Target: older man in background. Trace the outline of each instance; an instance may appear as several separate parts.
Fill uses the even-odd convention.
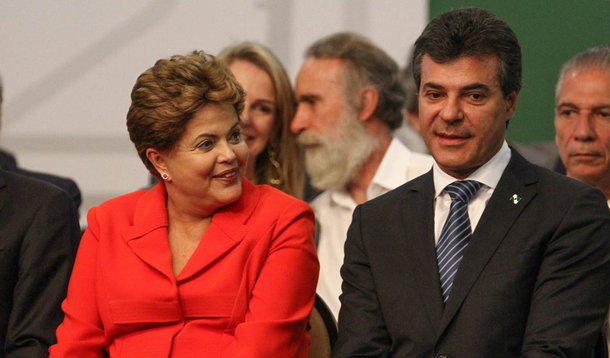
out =
[[[555,126],[556,130],[556,142],[561,159],[565,166],[567,175],[596,187],[604,193],[610,208],[610,45],[603,45],[588,49],[577,54],[564,64],[560,72],[556,90]],[[608,347],[610,351],[610,335],[608,335],[608,319],[604,328]]]
[[[400,79],[398,65],[385,52],[366,38],[353,33],[339,33],[318,40],[306,52],[306,59],[298,74],[296,82],[297,112],[291,124],[291,130],[298,135],[298,139],[305,149],[306,168],[313,186],[324,191],[311,202],[319,225],[318,253],[321,267],[317,291],[336,316],[339,310],[339,295],[341,291],[341,279],[339,271],[343,261],[343,247],[353,211],[356,205],[378,196],[431,169],[432,161],[430,156],[413,152],[398,140],[392,137],[392,131],[402,124],[405,92]]]

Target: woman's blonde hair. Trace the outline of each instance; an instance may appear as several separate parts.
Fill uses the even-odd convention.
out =
[[[296,106],[291,84],[288,76],[282,64],[268,48],[260,44],[251,42],[245,42],[224,48],[217,57],[228,65],[237,60],[241,60],[249,62],[266,72],[271,78],[274,88],[276,103],[276,116],[273,131],[274,135],[270,139],[265,150],[257,157],[255,165],[255,183],[269,184],[276,187],[285,192],[298,198],[303,198],[304,184],[304,176],[302,152],[296,140],[296,136],[290,131],[290,123],[295,113]]]

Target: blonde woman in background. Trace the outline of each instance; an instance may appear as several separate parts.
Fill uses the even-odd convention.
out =
[[[241,117],[242,133],[249,147],[250,155],[247,166],[246,177],[257,184],[269,184],[297,198],[304,198],[304,175],[302,155],[297,143],[295,135],[290,131],[289,126],[295,111],[295,102],[291,84],[285,69],[275,55],[266,47],[260,44],[251,42],[244,42],[224,48],[217,57],[226,63],[246,92],[245,107]]]

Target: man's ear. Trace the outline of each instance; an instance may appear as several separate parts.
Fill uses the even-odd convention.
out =
[[[151,162],[159,174],[160,175],[165,172],[167,172],[167,168],[164,157],[161,154],[157,149],[151,148],[147,148],[146,151],[146,155],[147,159]]]
[[[511,119],[516,109],[518,94],[520,93],[517,91],[512,91],[505,99],[507,102],[507,117]]]
[[[364,122],[370,119],[374,114],[377,108],[379,101],[379,95],[377,90],[372,86],[365,86],[359,91],[360,110],[358,114],[358,120]]]
[[[519,92],[520,91],[513,91],[507,96],[503,99],[505,100],[507,105],[506,114],[505,126],[507,129],[516,109],[517,100]]]

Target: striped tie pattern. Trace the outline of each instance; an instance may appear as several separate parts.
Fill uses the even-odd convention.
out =
[[[469,242],[471,235],[471,227],[468,212],[468,203],[473,195],[480,189],[482,183],[472,180],[456,181],[450,184],[443,190],[450,195],[452,201],[448,216],[442,230],[436,248],[438,265],[442,292],[444,303],[448,300],[453,281],[456,274],[465,249]]]

